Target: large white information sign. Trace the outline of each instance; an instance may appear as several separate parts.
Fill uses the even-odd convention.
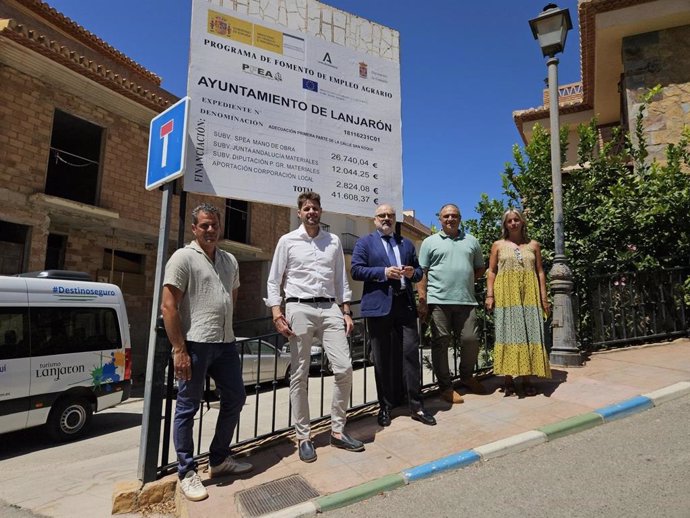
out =
[[[195,0],[193,4],[188,94],[191,98],[189,135],[194,148],[189,152],[184,184],[187,191],[294,207],[298,193],[308,191],[320,192],[325,210],[369,217],[377,204],[387,202],[402,209],[401,110],[399,64],[257,19],[201,1]]]

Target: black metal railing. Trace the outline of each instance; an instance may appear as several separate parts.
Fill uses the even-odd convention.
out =
[[[275,332],[251,335],[250,330],[273,328],[271,317],[238,322],[235,326],[236,337],[248,336],[252,338],[238,338],[237,343],[241,360],[247,398],[235,435],[236,449],[253,447],[271,439],[281,437],[292,431],[291,408],[289,397],[289,376],[287,364],[289,360],[289,345],[283,336]],[[376,404],[377,399],[369,337],[364,317],[354,318],[355,328],[348,338],[353,366],[353,387],[351,391],[348,412],[352,413]],[[330,416],[330,403],[332,386],[330,366],[320,344],[316,343],[312,346],[310,379],[310,394],[318,393],[318,403],[309,406],[313,425],[325,420]],[[206,390],[196,426],[196,456],[206,458],[215,423],[213,414],[218,414],[213,380],[207,379]],[[160,464],[158,470],[159,477],[172,472],[176,467],[171,443],[173,404],[175,393],[172,377],[173,369],[171,364],[168,369],[167,389],[162,434]],[[432,390],[436,385],[436,379],[431,369],[431,350],[429,332],[426,325],[420,325],[420,376],[423,390]],[[485,321],[477,319],[473,335],[465,338],[480,340],[480,352],[477,370],[490,369],[491,353],[488,347]],[[449,368],[454,377],[459,377],[459,346],[455,342],[449,350]],[[470,328],[473,324],[468,324],[466,331]],[[205,428],[209,434],[204,435]]]
[[[592,348],[596,350],[666,339],[687,335],[689,325],[684,285],[690,274],[690,268],[681,268],[663,269],[646,272],[628,272],[592,277],[590,287],[590,305],[592,324]]]
[[[622,273],[592,278],[589,295],[591,323],[582,324],[592,332],[594,349],[623,346],[688,335],[689,322],[684,284],[690,275],[690,268],[677,268],[650,272]],[[283,337],[274,331],[271,317],[236,322],[235,331],[238,338],[247,398],[235,436],[237,449],[254,447],[272,439],[283,437],[292,431],[287,364],[289,360],[289,345]],[[377,400],[369,337],[364,318],[354,318],[355,328],[348,340],[353,361],[353,387],[350,395],[349,414],[376,404]],[[328,360],[317,342],[313,347],[310,379],[310,411],[313,425],[328,419],[332,385]],[[475,288],[479,305],[465,329],[463,339],[479,340],[480,350],[475,371],[480,372],[492,369],[494,335],[493,317],[483,310],[485,286],[480,280]],[[213,430],[212,412],[217,412],[217,403],[214,399],[213,384],[208,380],[205,398],[198,420],[197,455],[201,458],[206,457]],[[168,371],[168,391],[162,435],[161,463],[158,470],[159,475],[167,474],[175,468],[170,442],[174,393],[172,386],[172,366]],[[435,389],[436,380],[431,369],[431,341],[428,326],[420,324],[420,377],[424,391]],[[454,378],[459,376],[459,345],[456,340],[449,352],[449,366]],[[548,321],[545,325],[546,338],[549,343],[551,334]],[[204,427],[209,429],[208,437],[204,436]],[[312,397],[318,392],[317,403]],[[258,356],[251,351],[259,351]]]

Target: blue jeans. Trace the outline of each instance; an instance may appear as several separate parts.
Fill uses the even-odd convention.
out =
[[[206,374],[212,375],[220,394],[220,411],[217,419],[215,433],[209,451],[209,464],[215,466],[221,464],[230,453],[230,445],[246,396],[241,369],[241,365],[236,343],[206,343],[186,342],[192,365],[192,375],[190,381],[178,381],[178,390],[173,429],[173,438],[178,460],[178,475],[182,479],[188,471],[197,469],[197,464],[194,458],[194,447],[193,436],[194,418],[200,406],[204,388]]]

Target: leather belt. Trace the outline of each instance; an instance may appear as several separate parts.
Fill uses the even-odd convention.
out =
[[[302,298],[290,297],[285,299],[286,303],[292,303],[296,302],[301,303],[330,303],[335,302],[335,298],[320,297],[308,298]]]

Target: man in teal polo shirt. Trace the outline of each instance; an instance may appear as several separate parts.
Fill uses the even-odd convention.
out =
[[[463,399],[453,388],[448,362],[448,347],[454,334],[459,341],[464,326],[477,303],[474,291],[474,281],[484,275],[485,267],[480,245],[476,238],[459,230],[461,217],[459,208],[453,204],[446,204],[441,209],[438,216],[443,230],[426,238],[421,245],[419,263],[424,270],[424,277],[417,285],[419,298],[418,313],[423,322],[431,315],[432,343],[432,365],[443,399],[454,404],[462,403]],[[479,349],[477,340],[467,336],[461,345],[460,366],[461,383],[475,393],[483,394],[487,391],[473,376]]]

